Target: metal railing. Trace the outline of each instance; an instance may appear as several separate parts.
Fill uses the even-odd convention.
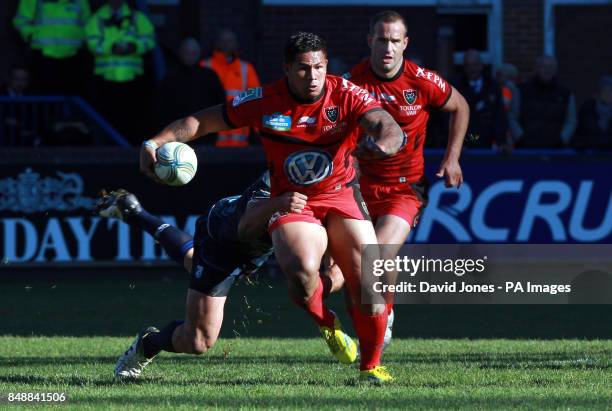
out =
[[[86,145],[110,145],[126,147],[130,146],[129,142],[91,106],[82,97],[70,96],[24,96],[20,97],[0,96],[0,146],[30,146],[63,144]],[[78,141],[81,135],[83,140]]]

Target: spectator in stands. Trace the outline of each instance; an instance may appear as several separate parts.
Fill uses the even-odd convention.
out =
[[[146,114],[147,103],[143,97],[146,89],[142,76],[144,72],[143,55],[155,47],[154,27],[148,17],[143,13],[130,7],[125,0],[108,0],[106,4],[100,8],[88,22],[86,30],[89,49],[95,57],[94,70],[96,81],[95,90],[99,109],[110,121],[130,141],[138,145],[146,132],[142,127]]]
[[[466,99],[470,107],[470,122],[466,139],[466,144],[470,147],[490,148],[494,146],[501,147],[507,144],[506,134],[507,122],[500,88],[497,83],[484,73],[482,60],[479,52],[475,50],[467,50],[464,55],[464,74],[452,83]]]
[[[224,29],[218,35],[216,39],[213,53],[211,57],[201,60],[200,66],[210,68],[216,72],[224,87],[227,100],[230,100],[247,89],[260,86],[259,79],[253,65],[238,56],[238,52],[239,46],[237,37],[235,33],[228,29]],[[225,131],[220,132],[217,141],[217,146],[222,147],[240,147],[249,145],[249,137],[250,133],[248,128],[242,128],[233,130]]]
[[[85,42],[85,32],[84,27],[90,16],[90,6],[88,0],[20,0],[16,14],[13,19],[13,24],[31,50],[31,63],[36,84],[36,91],[43,94],[82,94],[88,74],[82,69],[87,63],[89,57],[82,47]]]
[[[578,126],[573,144],[576,148],[599,149],[612,149],[612,76],[604,76],[600,79],[599,86],[599,92],[595,97],[588,100],[581,106],[578,117]]]
[[[28,94],[30,85],[30,75],[28,69],[23,65],[15,64],[9,69],[9,73],[7,81],[0,89],[0,95],[12,97],[19,97]]]
[[[25,111],[25,107],[18,99],[14,102],[8,102],[7,105],[2,107],[3,114],[0,118],[0,145],[5,146],[38,145],[38,139],[34,130],[31,125],[25,122],[23,116]],[[28,69],[24,65],[15,64],[10,69],[8,73],[7,82],[0,87],[0,96],[6,96],[14,98],[18,98],[27,94],[29,89],[30,77]]]
[[[514,142],[518,136],[522,131],[519,121],[520,111],[520,91],[517,85],[518,71],[515,65],[504,63],[496,71],[496,80],[501,89],[504,107],[507,116],[508,126],[507,134],[510,141]]]
[[[216,73],[212,69],[198,67],[198,63],[201,53],[201,48],[198,42],[192,38],[186,38],[181,42],[176,60],[170,62],[168,71],[161,83],[158,91],[157,106],[157,121],[159,121],[157,128],[161,128],[176,119],[181,118],[202,108],[223,103],[225,99],[225,91]]]
[[[537,59],[533,79],[520,86],[521,96],[521,108],[520,121],[522,130],[517,137],[519,147],[534,148],[560,148],[568,145],[576,127],[577,122],[575,100],[570,90],[560,85],[557,79],[557,62],[555,58],[550,56],[542,56]]]

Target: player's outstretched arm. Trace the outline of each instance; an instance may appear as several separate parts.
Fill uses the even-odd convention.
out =
[[[401,147],[403,139],[403,133],[400,127],[389,113],[383,110],[373,110],[364,114],[360,121],[360,125],[367,135],[373,137],[373,141],[365,138],[356,151],[355,155],[373,158],[383,158],[395,154]]]
[[[156,160],[155,150],[159,147],[169,142],[181,142],[185,143],[196,139],[207,134],[231,128],[226,123],[223,116],[223,104],[219,104],[202,110],[186,117],[175,121],[167,126],[155,136],[142,145],[140,155],[140,168],[141,172],[157,181],[153,170],[153,166]]]
[[[451,113],[448,141],[446,151],[436,176],[440,178],[445,177],[445,187],[459,187],[463,181],[463,177],[461,168],[459,164],[459,160],[466,132],[468,127],[470,114],[469,107],[465,99],[458,90],[452,87],[451,96],[447,102],[440,110]]]
[[[259,238],[265,233],[269,221],[273,214],[277,212],[286,213],[292,212],[297,213],[301,213],[307,202],[307,196],[297,192],[287,192],[280,196],[267,199],[254,199],[249,202],[245,211],[238,224],[238,236],[241,241],[251,241]]]

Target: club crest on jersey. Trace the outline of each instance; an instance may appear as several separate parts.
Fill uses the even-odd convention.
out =
[[[333,170],[333,161],[331,156],[327,152],[320,150],[304,150],[292,154],[286,159],[284,165],[285,173],[293,184],[301,186],[308,186],[319,182],[330,176]]]
[[[330,122],[334,123],[338,120],[339,114],[339,108],[336,106],[329,106],[331,107],[326,107],[324,110],[327,118]]]
[[[407,90],[403,90],[403,94],[405,99],[408,104],[414,104],[417,98],[417,91],[413,89],[409,89]]]
[[[264,115],[262,119],[262,124],[264,128],[272,129],[278,131],[287,131],[291,129],[292,120],[290,116],[286,116],[279,113],[275,113],[270,115]]]

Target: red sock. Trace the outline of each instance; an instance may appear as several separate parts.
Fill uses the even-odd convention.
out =
[[[388,314],[387,309],[381,314],[372,316],[364,314],[357,307],[353,307],[352,314],[353,324],[360,342],[361,370],[367,370],[375,367],[380,364],[383,343],[387,324]]]
[[[328,297],[331,292],[332,286],[332,281],[330,277],[326,275],[320,273],[319,277],[322,284],[322,290],[323,288],[322,294],[322,298],[325,299]]]
[[[313,295],[306,301],[297,299],[293,299],[294,303],[295,303],[306,311],[315,321],[320,326],[324,326],[332,329],[334,325],[335,316],[325,305],[323,301],[323,285],[320,278],[318,278],[319,283]]]
[[[390,303],[386,304],[387,308],[387,314],[390,315],[392,310],[393,310],[393,303]]]

